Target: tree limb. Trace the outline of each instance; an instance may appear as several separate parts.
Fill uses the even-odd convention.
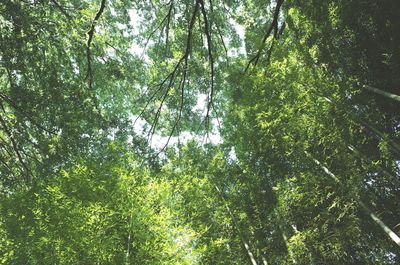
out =
[[[263,38],[260,46],[255,56],[251,58],[247,65],[245,69],[246,73],[250,66],[253,62],[254,67],[258,62],[262,53],[263,49],[268,38],[271,34],[274,29],[274,37],[277,38],[278,36],[278,24],[279,14],[284,0],[277,0],[277,2],[273,17],[273,19],[266,33]]]
[[[89,80],[89,87],[91,90],[92,86],[93,76],[91,62],[92,64],[91,57],[91,45],[95,31],[95,27],[102,14],[103,13],[105,8],[106,0],[101,0],[101,4],[99,9],[95,16],[90,29],[87,33],[88,36],[87,43],[86,51],[87,55],[87,60],[88,66],[86,78]]]
[[[152,97],[156,94],[167,84],[165,93],[163,95],[160,106],[157,110],[150,129],[148,134],[148,138],[151,139],[155,132],[157,125],[162,109],[163,105],[167,98],[169,92],[171,88],[175,82],[175,78],[180,74],[182,74],[181,80],[179,83],[179,87],[181,91],[181,105],[178,116],[172,129],[169,138],[171,138],[176,128],[177,124],[180,120],[182,115],[184,94],[185,86],[188,76],[188,61],[192,47],[193,30],[195,22],[199,9],[200,4],[200,0],[197,0],[193,11],[191,19],[188,26],[188,31],[186,43],[186,48],[184,53],[174,67],[171,73],[168,74],[159,85],[157,90]],[[146,108],[149,103],[150,99],[146,105]],[[145,112],[142,110],[141,115]]]
[[[208,132],[209,123],[209,119],[210,113],[212,106],[214,91],[214,62],[212,50],[212,44],[211,33],[209,29],[209,23],[207,15],[205,8],[204,0],[200,0],[202,16],[203,16],[204,24],[204,31],[206,35],[207,41],[208,57],[210,65],[211,70],[210,79],[210,90],[208,98],[207,111],[206,116],[205,116],[207,132]]]

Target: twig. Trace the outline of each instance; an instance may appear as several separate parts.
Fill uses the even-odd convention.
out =
[[[196,19],[200,4],[200,0],[197,0],[193,11],[191,19],[188,26],[188,32],[185,52],[173,68],[172,72],[167,75],[160,84],[159,87],[153,96],[159,92],[164,86],[168,80],[167,88],[162,98],[162,100],[153,120],[151,127],[148,134],[148,138],[151,143],[152,136],[154,135],[164,102],[166,101],[168,94],[171,88],[175,82],[175,79],[181,72],[182,76],[181,80],[179,83],[179,87],[177,87],[181,89],[181,105],[179,113],[180,113],[171,131],[169,139],[171,138],[177,125],[181,118],[181,114],[183,109],[183,104],[185,84],[187,80],[188,76],[188,61],[192,48],[192,44],[193,32],[194,24]],[[149,103],[150,99],[146,105],[146,108]],[[143,109],[141,113],[143,115]],[[181,67],[182,69],[180,73]]]
[[[88,37],[86,50],[87,52],[87,58],[88,66],[86,78],[87,79],[89,80],[89,88],[92,89],[92,84],[93,78],[91,62],[91,45],[95,31],[95,27],[102,14],[103,13],[105,8],[106,0],[101,0],[101,4],[99,9],[95,16],[95,17],[92,23],[91,28],[88,32]]]
[[[174,4],[172,0],[171,0],[169,9],[167,17],[168,17],[167,21],[166,30],[166,48],[168,48],[169,34],[170,23],[171,17],[172,12]]]
[[[250,66],[253,62],[254,67],[258,62],[262,53],[262,51],[268,38],[271,34],[273,29],[274,31],[274,35],[275,39],[278,35],[277,36],[278,28],[278,22],[280,10],[284,0],[277,0],[276,8],[275,9],[273,19],[266,33],[263,38],[260,46],[255,56],[251,59],[249,61],[245,69],[246,73]]]
[[[68,19],[72,19],[72,16],[67,12],[65,10],[57,1],[53,0],[50,1],[62,12],[60,13],[63,13]]]
[[[209,30],[209,23],[206,11],[205,9],[204,0],[200,0],[201,6],[201,11],[203,16],[204,22],[204,29],[206,36],[207,39],[208,57],[210,64],[211,71],[210,82],[211,83],[210,88],[210,92],[208,97],[207,112],[205,117],[206,123],[205,125],[208,133],[210,111],[212,106],[214,90],[214,62],[212,50],[212,44],[211,33]]]
[[[14,151],[17,156],[18,160],[25,170],[26,172],[26,176],[25,180],[28,182],[29,180],[30,170],[24,161],[21,154],[20,154],[17,143],[16,142],[12,135],[12,134],[8,128],[6,123],[0,114],[0,122],[4,130],[11,142]],[[1,108],[4,109],[2,103],[0,103]]]

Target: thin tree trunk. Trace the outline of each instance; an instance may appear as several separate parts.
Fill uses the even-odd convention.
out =
[[[372,87],[368,85],[364,85],[363,88],[373,92],[384,96],[397,101],[400,102],[400,96],[394,94],[388,93],[390,92],[383,91],[379,89]]]
[[[218,186],[214,184],[215,187],[223,201],[227,210],[227,211],[231,218],[234,226],[237,231],[243,246],[245,249],[247,253],[252,265],[257,265],[257,263],[247,241],[245,240],[244,235],[243,235],[238,227],[237,221],[229,207],[226,200]]]
[[[132,227],[131,227],[132,225],[133,215],[131,212],[129,219],[129,228],[127,244],[126,257],[126,264],[129,264],[130,246],[131,242],[131,231]]]
[[[400,237],[395,233],[380,219],[360,200],[358,200],[359,205],[363,208],[363,209],[371,218],[374,222],[378,224],[391,239],[400,247]],[[338,183],[342,185],[343,183],[326,167],[321,164],[321,162],[316,159],[310,154],[306,151],[305,150],[306,155],[310,157],[317,165],[323,169],[325,173],[326,173]]]
[[[350,117],[352,121],[360,126],[361,125],[365,126],[366,127],[370,130],[375,133],[375,134],[378,138],[383,139],[384,137],[384,133],[379,130],[374,126],[368,122],[358,117],[349,111],[345,109],[344,110]],[[398,144],[394,141],[389,139],[388,141],[392,150],[397,153],[400,154],[400,145]],[[318,95],[321,97],[326,101],[330,103],[330,104],[334,104],[334,102],[329,98],[324,96]]]
[[[375,166],[385,175],[390,178],[390,179],[394,185],[398,188],[400,188],[400,180],[392,174],[380,166],[378,165],[373,165]],[[367,157],[359,151],[352,146],[348,146],[349,151],[350,150],[360,157],[361,159],[371,163],[372,161]]]
[[[395,233],[378,217],[361,201],[359,201],[359,203],[364,210],[371,218],[373,220],[378,224],[393,241],[399,246],[400,246],[400,237]]]

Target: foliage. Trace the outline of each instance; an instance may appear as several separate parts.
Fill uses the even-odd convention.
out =
[[[357,264],[398,264],[400,255],[399,199],[400,195],[399,165],[400,143],[398,96],[400,63],[399,2],[394,0],[342,1],[282,0],[270,1],[178,0],[128,1],[6,0],[0,7],[0,264]]]

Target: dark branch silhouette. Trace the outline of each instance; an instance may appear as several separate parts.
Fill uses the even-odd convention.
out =
[[[201,10],[204,22],[204,29],[206,36],[207,41],[208,57],[210,65],[211,70],[210,79],[210,91],[208,96],[207,111],[205,118],[206,124],[205,124],[207,132],[208,133],[210,114],[210,112],[212,107],[214,91],[214,62],[212,50],[212,44],[211,33],[209,29],[209,23],[207,15],[205,8],[204,0],[200,0],[201,6]]]
[[[91,46],[93,38],[95,31],[95,27],[102,14],[103,13],[105,8],[106,0],[102,0],[101,3],[100,7],[98,11],[95,16],[90,29],[87,34],[88,34],[87,47],[86,46],[87,58],[87,63],[88,65],[86,78],[88,79],[89,83],[89,88],[92,89],[93,76],[92,69],[91,50]]]
[[[136,120],[142,115],[152,99],[156,96],[157,93],[163,89],[166,84],[166,89],[163,95],[161,100],[160,105],[157,110],[154,118],[148,133],[148,140],[150,143],[153,135],[154,135],[157,125],[158,121],[160,117],[163,106],[168,96],[170,90],[174,84],[177,76],[181,75],[181,77],[178,88],[181,94],[181,99],[179,112],[177,117],[172,128],[166,144],[159,153],[165,149],[169,142],[181,118],[184,104],[184,95],[185,87],[188,77],[188,62],[189,58],[192,48],[193,30],[196,19],[199,9],[201,1],[197,0],[188,27],[187,33],[186,47],[185,52],[176,64],[173,69],[162,81],[158,86],[157,90],[151,97],[146,104],[145,108],[141,112],[141,113]]]
[[[258,62],[263,51],[263,49],[268,38],[271,34],[274,29],[274,38],[277,39],[278,37],[278,24],[279,14],[284,0],[277,0],[276,7],[274,12],[273,19],[266,33],[263,38],[260,46],[255,56],[250,59],[245,69],[246,73],[252,63],[255,66]],[[270,56],[271,52],[268,52],[269,56]],[[270,47],[273,48],[273,46]]]

